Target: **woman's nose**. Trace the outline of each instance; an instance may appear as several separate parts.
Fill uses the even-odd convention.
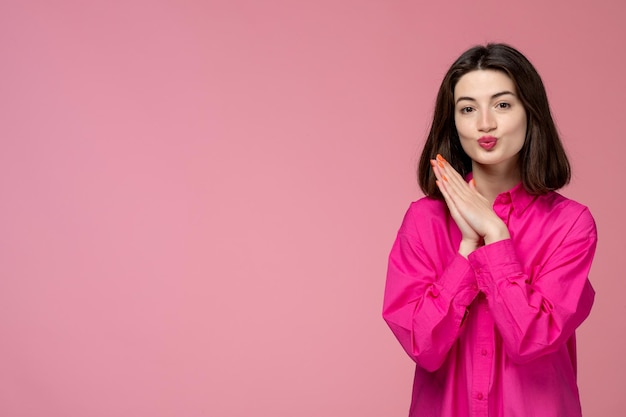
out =
[[[489,132],[495,129],[497,125],[495,118],[489,111],[484,111],[480,113],[478,121],[478,130],[482,132]]]

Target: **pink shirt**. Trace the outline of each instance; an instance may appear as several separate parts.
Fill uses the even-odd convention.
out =
[[[406,214],[390,254],[384,301],[383,317],[416,366],[410,417],[454,417],[477,416],[504,417],[581,417],[576,375],[575,330],[589,314],[593,303],[594,291],[588,279],[597,239],[595,223],[587,208],[554,192],[539,196],[529,195],[520,184],[508,192],[499,195],[494,204],[495,213],[507,224],[512,238],[481,247],[465,258],[458,254],[461,233],[441,201],[425,198],[413,203]]]

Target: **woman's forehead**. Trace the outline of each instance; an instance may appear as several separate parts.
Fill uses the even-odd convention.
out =
[[[479,69],[467,73],[462,76],[455,85],[454,92],[455,101],[460,97],[469,97],[474,99],[485,98],[490,98],[495,95],[505,92],[516,93],[515,83],[508,75],[501,71],[486,69]]]

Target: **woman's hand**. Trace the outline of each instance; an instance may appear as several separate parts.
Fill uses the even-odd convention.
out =
[[[459,251],[464,257],[481,245],[481,239],[487,244],[506,239],[510,237],[508,229],[502,220],[497,216],[488,200],[477,191],[473,180],[468,184],[454,168],[438,154],[437,160],[430,160],[437,180],[437,184],[443,196],[452,216],[462,233],[462,239]]]

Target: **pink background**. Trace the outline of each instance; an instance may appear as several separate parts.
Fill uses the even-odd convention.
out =
[[[623,383],[626,373],[625,245],[623,166],[626,143],[623,132],[626,59],[623,1],[430,2],[381,0],[255,1],[2,1],[0,7],[0,415],[32,417],[163,416],[381,417],[407,415],[413,366],[380,317],[387,256],[408,202],[420,197],[414,177],[417,156],[429,122],[437,86],[452,60],[469,46],[488,41],[508,41],[528,55],[543,76],[574,170],[573,184],[562,192],[590,206],[601,236],[591,279],[598,293],[593,313],[579,331],[579,379],[586,416],[616,416],[626,408]]]

